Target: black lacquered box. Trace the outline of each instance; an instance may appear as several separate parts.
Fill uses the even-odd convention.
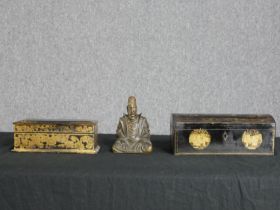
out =
[[[271,115],[211,115],[177,114],[171,114],[171,143],[173,151],[175,155],[274,155],[275,133],[275,121]]]

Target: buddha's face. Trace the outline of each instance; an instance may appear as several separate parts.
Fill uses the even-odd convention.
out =
[[[131,118],[135,117],[137,114],[137,107],[135,106],[127,106],[128,117],[129,116]]]

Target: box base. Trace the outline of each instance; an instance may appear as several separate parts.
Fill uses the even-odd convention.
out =
[[[230,155],[235,156],[249,156],[247,155],[254,156],[273,156],[275,155],[274,152],[268,153],[235,153],[233,152],[229,153],[231,152],[223,153],[181,153],[175,152],[174,155],[177,156],[208,156],[206,155],[215,156],[228,156],[226,155],[232,156]]]
[[[13,149],[10,151],[14,152],[18,152],[39,153],[67,153],[84,154],[97,154],[99,152],[100,148],[100,146],[98,146],[93,150],[86,150],[70,149]]]

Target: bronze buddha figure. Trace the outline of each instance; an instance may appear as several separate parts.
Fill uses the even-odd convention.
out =
[[[136,98],[132,96],[128,98],[128,103],[127,110],[128,114],[124,114],[124,116],[120,118],[117,129],[117,139],[112,148],[113,152],[118,153],[148,153],[152,152],[152,144],[150,140],[150,135],[149,126],[147,121],[145,117],[141,116],[141,114],[137,114]]]

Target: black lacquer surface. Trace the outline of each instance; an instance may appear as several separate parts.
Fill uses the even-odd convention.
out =
[[[175,154],[178,155],[220,155],[273,155],[274,150],[275,128],[275,122],[272,116],[268,115],[217,115],[173,114],[171,118],[172,147]],[[191,132],[196,129],[202,129],[207,131],[211,137],[211,142],[206,148],[199,150],[193,148],[189,141]],[[247,149],[242,142],[243,133],[247,130],[256,130],[262,135],[262,142],[258,148],[254,149]]]

